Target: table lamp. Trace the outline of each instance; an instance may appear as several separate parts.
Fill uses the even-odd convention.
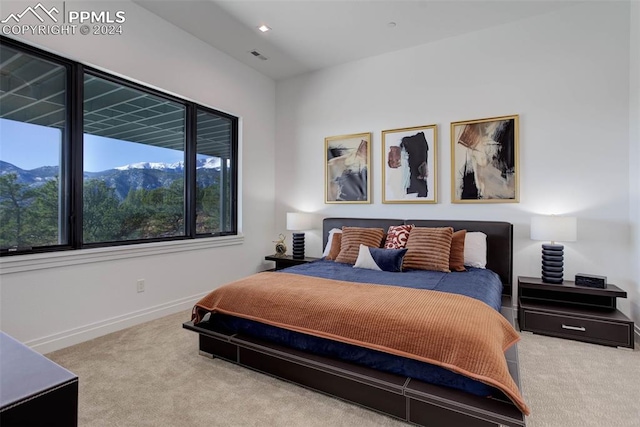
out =
[[[553,283],[557,284],[563,282],[563,262],[564,246],[556,243],[557,241],[566,242],[577,241],[577,221],[576,217],[559,216],[551,215],[549,216],[540,216],[532,217],[530,239],[535,240],[549,241],[551,244],[542,244],[542,281],[548,283]]]
[[[294,231],[292,234],[292,250],[294,259],[305,259],[305,237],[304,230],[308,230],[313,228],[313,222],[314,216],[308,213],[294,212],[288,212],[287,217],[286,226],[287,230]]]

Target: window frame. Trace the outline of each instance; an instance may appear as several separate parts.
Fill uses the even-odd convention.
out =
[[[66,234],[66,243],[62,244],[37,246],[28,248],[10,248],[0,249],[0,256],[60,251],[74,249],[75,228],[74,223],[74,199],[71,191],[75,165],[74,153],[72,149],[74,136],[74,122],[76,114],[74,110],[74,100],[77,96],[77,88],[74,81],[75,74],[77,70],[77,64],[70,60],[54,54],[8,38],[0,35],[0,45],[5,45],[13,49],[42,60],[50,62],[65,68],[66,72],[65,115],[67,135],[63,136],[61,144],[59,172],[59,184],[62,188],[61,193],[68,196],[63,200],[59,201],[63,206],[66,218],[59,218],[59,229],[65,228]]]
[[[193,193],[189,201],[193,214],[189,217],[191,229],[195,238],[201,238],[208,237],[213,235],[218,236],[236,235],[238,219],[237,215],[238,207],[238,137],[238,128],[239,118],[201,105],[195,105],[191,115],[192,122],[189,127],[193,133],[193,145],[191,148],[190,159],[195,165],[197,153],[197,117],[199,111],[223,117],[231,121],[231,134],[232,146],[230,147],[232,172],[231,176],[230,201],[232,207],[230,220],[232,225],[233,231],[229,232],[207,233],[197,233],[196,226],[197,213],[196,204],[197,201],[195,192],[197,175],[196,168],[188,168],[192,175],[189,187]]]
[[[60,218],[59,228],[66,227],[67,244],[40,246],[16,250],[0,249],[0,257],[71,250],[137,245],[149,243],[199,239],[238,235],[238,154],[239,118],[235,116],[145,85],[80,63],[0,35],[0,43],[21,52],[65,67],[67,72],[66,115],[68,135],[63,141],[61,150],[60,185],[64,186],[61,193],[66,195],[64,202],[65,218]],[[86,73],[96,77],[183,105],[185,109],[185,136],[184,157],[185,165],[184,214],[185,222],[184,235],[167,237],[104,242],[83,243],[83,187],[84,127],[84,78]],[[212,233],[196,233],[196,160],[197,138],[197,111],[202,111],[231,120],[231,173],[230,178],[231,230]]]

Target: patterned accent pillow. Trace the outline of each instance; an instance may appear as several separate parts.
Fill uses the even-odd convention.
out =
[[[403,259],[408,249],[387,249],[368,247],[364,245],[360,245],[359,250],[359,255],[353,268],[361,268],[379,271],[396,272],[401,272],[402,270]]]
[[[388,230],[384,246],[385,249],[398,249],[405,248],[411,230],[413,229],[414,225],[401,225],[397,226],[390,226]]]
[[[453,233],[452,241],[451,245],[449,261],[449,267],[451,271],[456,271],[461,272],[467,270],[464,266],[464,255],[465,239],[467,231],[465,230],[458,230]]]
[[[429,270],[445,272],[450,272],[449,265],[449,260],[451,245],[453,234],[453,228],[449,227],[436,228],[424,227],[414,227],[410,233],[408,241],[406,246],[408,250],[404,258],[403,269],[414,269]]]
[[[339,253],[335,260],[337,262],[350,264],[354,264],[358,258],[360,244],[371,247],[379,248],[382,242],[384,235],[384,230],[380,228],[352,227],[345,227],[342,228],[343,232],[342,235],[341,248]]]

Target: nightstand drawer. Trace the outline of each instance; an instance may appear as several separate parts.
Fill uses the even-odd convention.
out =
[[[522,309],[521,329],[540,333],[604,344],[627,347],[631,346],[630,337],[632,337],[628,324],[602,320],[582,318],[575,316],[554,314],[531,311]]]

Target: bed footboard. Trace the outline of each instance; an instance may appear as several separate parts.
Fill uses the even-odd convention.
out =
[[[220,358],[362,406],[389,416],[420,425],[437,427],[441,426],[462,425],[472,427],[525,426],[525,417],[511,402],[479,397],[459,391],[429,384],[409,378],[384,372],[326,357],[315,355],[245,336],[208,328],[207,321],[194,326],[192,322],[185,322],[182,327],[199,333],[199,350],[202,355]],[[518,384],[517,350],[514,345],[507,353],[510,371]]]

